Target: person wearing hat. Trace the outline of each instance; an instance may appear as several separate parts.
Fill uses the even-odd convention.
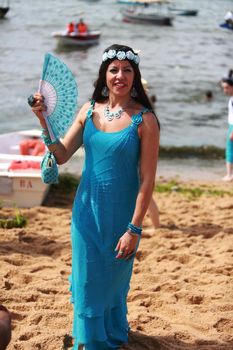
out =
[[[224,181],[232,181],[233,179],[233,69],[231,69],[228,74],[228,76],[223,78],[221,82],[221,83],[224,93],[230,97],[228,104],[228,128],[226,144],[226,170],[227,174],[223,178]]]

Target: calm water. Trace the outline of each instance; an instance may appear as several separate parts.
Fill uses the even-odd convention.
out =
[[[54,53],[69,66],[76,76],[79,88],[79,107],[89,98],[100,62],[103,50],[113,43],[125,43],[134,48],[141,50],[141,69],[143,77],[149,82],[150,92],[156,94],[158,100],[156,109],[162,124],[161,143],[165,145],[191,145],[196,146],[206,144],[224,147],[227,122],[227,103],[228,99],[220,90],[219,81],[233,64],[232,56],[233,40],[233,32],[219,28],[219,24],[227,11],[233,7],[232,0],[184,0],[176,1],[177,7],[199,9],[199,15],[195,17],[175,17],[172,27],[147,26],[123,23],[120,12],[120,5],[111,0],[88,1],[84,0],[54,0],[34,2],[27,0],[12,0],[10,11],[6,19],[0,21],[0,109],[1,133],[11,131],[30,128],[38,126],[37,121],[30,111],[26,101],[27,96],[36,90],[40,76],[44,56],[46,52]],[[55,39],[51,37],[51,32],[64,29],[67,22],[71,20],[77,21],[81,15],[89,23],[92,29],[101,29],[102,35],[100,44],[85,51],[74,51],[66,52],[57,50]],[[206,90],[212,90],[214,97],[213,101],[208,103],[204,101],[204,94]]]

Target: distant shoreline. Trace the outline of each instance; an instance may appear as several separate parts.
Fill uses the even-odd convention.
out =
[[[197,158],[213,160],[218,159],[224,159],[225,155],[225,151],[223,148],[217,147],[213,145],[209,145],[193,146],[189,145],[179,146],[172,146],[160,145],[160,149],[159,154],[160,158],[164,159],[181,158],[191,158],[193,157]]]
[[[163,157],[160,153],[157,170],[157,174],[156,178],[159,179],[160,177],[166,179],[174,178],[178,178],[183,181],[190,180],[216,181],[221,181],[221,179],[225,174],[225,162],[224,158],[216,158],[210,159],[207,157],[196,157],[192,156],[186,157]],[[60,173],[70,173],[76,176],[81,176],[83,166],[84,156],[84,151],[82,147],[75,154],[68,162],[60,167]]]
[[[222,178],[225,174],[225,164],[224,160],[210,160],[194,158],[185,159],[177,158],[172,159],[159,159],[156,179],[163,178],[168,179],[173,178],[177,178],[183,181],[195,180],[199,180],[209,182],[214,181],[218,181],[222,182]]]

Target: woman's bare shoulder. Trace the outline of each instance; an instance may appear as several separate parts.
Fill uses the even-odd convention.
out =
[[[83,104],[79,112],[80,113],[86,113],[89,109],[91,106],[91,101],[87,101],[87,102]]]
[[[77,116],[78,119],[84,119],[82,118],[86,119],[86,115],[91,106],[91,101],[87,101],[87,102],[83,104],[78,113]]]

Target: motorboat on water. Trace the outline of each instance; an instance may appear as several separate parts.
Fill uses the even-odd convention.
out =
[[[7,13],[9,11],[10,7],[2,7],[1,5],[0,10],[0,19],[3,19]]]
[[[123,19],[125,22],[140,23],[149,24],[160,25],[171,26],[172,24],[172,17],[154,13],[149,13],[151,14],[145,13],[138,13],[128,10],[124,10],[123,12],[122,10]]]
[[[173,17],[167,13],[163,13],[161,10],[161,6],[167,2],[167,0],[134,0],[130,1],[130,0],[125,1],[123,0],[119,0],[119,3],[126,4],[127,6],[126,8],[122,8],[121,11],[123,17],[123,21],[128,22],[146,24],[160,25],[171,26],[172,24]],[[155,10],[149,6],[156,3],[160,7]]]
[[[49,185],[43,183],[41,179],[41,173],[40,166],[43,156],[41,155],[22,155],[20,151],[20,145],[27,140],[40,140],[41,131],[37,130],[26,130],[24,131],[19,131],[2,134],[0,134],[0,195],[1,205],[5,206],[30,207],[37,206],[42,204],[49,189]]]
[[[168,7],[169,11],[170,11],[176,15],[183,16],[197,16],[198,14],[198,10],[194,9],[182,9],[174,7]]]
[[[72,33],[68,34],[67,31],[54,32],[53,31],[52,36],[58,40],[58,44],[63,46],[67,46],[86,47],[96,45],[99,43],[100,35],[101,37],[101,32],[97,30],[92,30],[94,31],[89,31],[86,33]]]
[[[7,13],[10,9],[9,0],[4,4],[1,4],[0,7],[0,19],[3,19]]]

